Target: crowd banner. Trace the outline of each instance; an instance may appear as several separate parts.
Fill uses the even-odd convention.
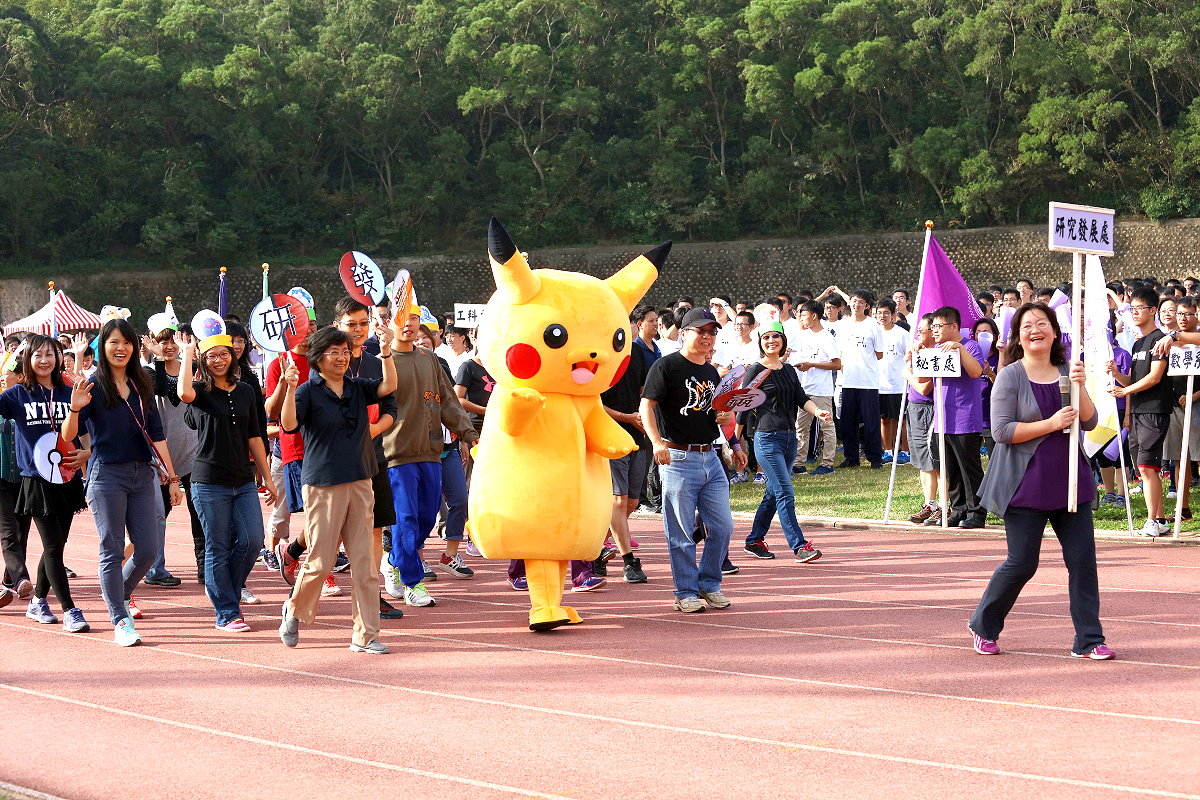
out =
[[[1048,203],[1048,249],[1053,252],[1070,252],[1072,256],[1072,289],[1071,362],[1079,361],[1081,353],[1080,319],[1082,315],[1081,303],[1083,286],[1082,263],[1084,255],[1113,256],[1114,224],[1115,210],[1055,202]],[[1072,456],[1068,463],[1068,486],[1067,511],[1076,512],[1079,478],[1078,459]],[[1070,428],[1070,453],[1077,452],[1080,442],[1080,428],[1078,417]],[[1079,410],[1079,386],[1072,381],[1070,400],[1072,407]]]
[[[1188,468],[1189,452],[1189,438],[1191,430],[1191,419],[1195,376],[1200,373],[1200,346],[1190,345],[1172,348],[1169,352],[1167,376],[1186,376],[1186,386],[1181,451],[1175,468],[1177,492],[1172,538],[1178,539],[1181,527],[1183,507],[1187,504],[1189,494],[1190,472]]]
[[[946,468],[946,452],[945,435],[946,422],[945,407],[946,403],[943,382],[943,378],[956,378],[961,376],[961,362],[957,351],[945,352],[937,348],[916,350],[914,354],[912,372],[915,377],[930,377],[934,379],[935,426],[939,437],[939,471],[938,480],[939,504],[942,510],[941,525],[944,529],[949,527],[948,491],[948,477]]]

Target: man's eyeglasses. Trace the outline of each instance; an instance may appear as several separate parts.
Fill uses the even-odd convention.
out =
[[[1130,306],[1130,311],[1143,311],[1152,310],[1151,307],[1144,305],[1140,305],[1138,306]]]

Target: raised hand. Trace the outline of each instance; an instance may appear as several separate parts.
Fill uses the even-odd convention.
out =
[[[76,380],[73,386],[70,403],[71,410],[80,411],[90,403],[92,398],[91,393],[93,383],[84,376],[80,375]]]
[[[141,338],[142,347],[149,353],[159,358],[163,358],[163,352],[162,343],[153,338],[148,335],[143,335]]]
[[[76,333],[71,340],[71,349],[76,355],[77,360],[81,357],[83,353],[88,349],[89,343],[88,337],[81,333]]]

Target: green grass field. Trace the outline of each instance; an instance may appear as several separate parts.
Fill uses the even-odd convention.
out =
[[[883,520],[891,468],[888,464],[884,469],[873,470],[866,467],[838,470],[828,476],[794,475],[797,514],[837,518],[850,517]],[[890,520],[904,521],[922,505],[918,470],[905,465],[897,468],[895,489]],[[766,487],[751,483],[731,485],[731,504],[734,511],[754,513]],[[1095,527],[1099,529],[1124,530],[1127,524],[1124,510],[1105,506],[1094,511]],[[1134,527],[1139,528],[1146,519],[1145,503],[1140,495],[1132,495]],[[1184,522],[1181,531],[1200,531],[1200,521]],[[1175,500],[1166,500],[1166,514],[1173,520]],[[1196,512],[1200,517],[1200,489],[1195,489],[1193,501],[1198,504]],[[989,514],[988,524],[1002,525],[1000,519]]]

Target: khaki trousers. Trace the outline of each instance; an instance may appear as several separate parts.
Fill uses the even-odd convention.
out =
[[[814,417],[801,409],[798,415],[797,426],[797,453],[794,466],[804,466],[806,462],[809,446],[811,423]],[[835,422],[831,419],[830,423],[823,422],[819,423],[822,442],[822,449],[819,466],[833,467],[836,450],[836,431]],[[809,399],[821,410],[833,412],[833,397],[826,397],[810,396]]]
[[[302,623],[310,623],[314,620],[323,584],[336,562],[339,540],[344,544],[351,569],[351,593],[354,643],[362,646],[377,638],[379,627],[379,584],[378,561],[373,540],[373,492],[370,479],[329,486],[302,486],[305,509],[305,538],[308,548],[307,559],[298,571],[296,583],[288,603],[290,614]]]

